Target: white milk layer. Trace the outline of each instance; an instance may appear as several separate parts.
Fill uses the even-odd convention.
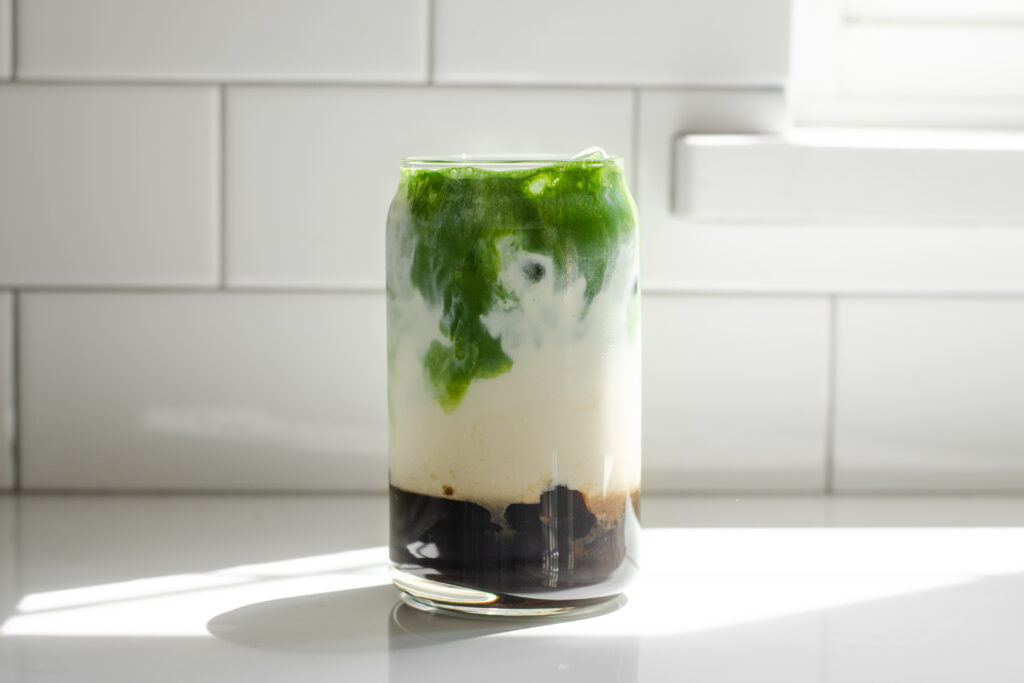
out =
[[[476,502],[498,511],[511,502],[537,503],[542,492],[560,484],[579,491],[596,504],[618,500],[640,489],[640,381],[639,296],[633,296],[637,273],[635,252],[626,246],[619,254],[610,277],[584,314],[584,279],[579,277],[566,288],[556,287],[553,264],[546,256],[502,249],[502,281],[519,296],[521,306],[489,313],[483,321],[491,333],[500,337],[504,352],[514,361],[510,371],[494,378],[474,380],[456,410],[447,414],[436,400],[423,366],[424,355],[432,340],[444,341],[438,330],[441,308],[430,308],[405,279],[410,263],[397,261],[389,264],[389,332],[390,474],[391,484],[411,492]],[[523,265],[540,263],[546,274],[538,283],[530,280]]]

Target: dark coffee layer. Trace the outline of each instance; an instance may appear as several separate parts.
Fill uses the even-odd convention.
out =
[[[600,517],[596,517],[583,494],[561,485],[542,494],[537,504],[508,504],[500,518],[494,519],[487,508],[474,503],[413,493],[391,486],[391,560],[404,571],[435,580],[509,595],[546,593],[594,586],[593,597],[618,593],[636,570],[633,558],[638,528],[635,497],[625,498],[610,511],[608,501],[603,501]]]

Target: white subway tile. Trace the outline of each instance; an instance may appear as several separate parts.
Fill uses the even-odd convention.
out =
[[[822,491],[824,486],[827,400],[828,301],[819,298],[691,297],[672,295],[646,295],[643,306],[644,380],[644,488],[648,491],[753,491]]]
[[[0,0],[0,79],[10,78],[12,75],[13,27],[11,23],[12,11],[12,0]]]
[[[721,0],[706,2],[699,0],[639,0],[628,3],[606,0],[563,2],[524,0],[513,3],[480,2],[476,0],[435,0],[435,77],[443,83],[561,83],[663,85],[783,85],[788,69],[789,3],[785,0]]]
[[[15,333],[13,315],[13,294],[0,292],[0,492],[12,488],[14,481],[14,456],[13,447],[15,423],[13,372]]]
[[[748,227],[743,227],[751,234],[750,241],[727,239],[732,226],[717,226],[710,231],[684,223],[673,212],[673,180],[675,140],[683,133],[775,132],[782,128],[787,117],[784,93],[781,89],[759,91],[719,91],[641,90],[639,102],[637,181],[635,191],[640,213],[643,257],[641,278],[646,287],[661,289],[698,285],[725,286],[761,280],[765,268],[758,263],[766,249],[766,240]],[[758,242],[757,248],[750,251],[746,245]]]
[[[403,156],[469,153],[572,153],[595,144],[628,158],[631,150],[631,98],[627,91],[530,89],[237,87],[228,89],[227,279],[231,285],[384,287],[384,229],[388,206],[399,180],[399,162]]]
[[[36,78],[169,79],[214,80],[339,80],[401,82],[426,82],[426,0],[397,0],[384,3],[371,0],[305,0],[298,2],[287,0],[175,0],[21,0],[19,7],[19,75]]]
[[[38,293],[25,295],[22,301],[21,383],[23,481],[26,488],[117,489],[383,490],[386,484],[386,416],[384,295],[308,295],[209,293],[72,294]]]
[[[835,454],[836,489],[846,491],[889,490],[965,491],[1024,490],[1024,420],[1020,419],[1024,401],[1024,299],[958,299],[848,299],[840,302],[838,324]]]
[[[216,99],[212,87],[165,87],[0,85],[0,226],[0,284],[141,285],[209,285],[217,281],[217,226]]]

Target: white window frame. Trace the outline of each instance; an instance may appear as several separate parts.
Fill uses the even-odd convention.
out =
[[[841,37],[847,0],[792,0],[791,74],[788,92],[792,125],[799,127],[806,126],[856,127],[893,126],[966,129],[1024,129],[1024,98],[977,99],[945,97],[890,97],[844,96],[840,89]]]

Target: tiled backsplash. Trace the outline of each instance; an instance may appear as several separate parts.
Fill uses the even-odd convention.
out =
[[[643,307],[644,361],[644,443],[645,486],[650,490],[702,490],[821,491],[826,483],[826,437],[828,400],[830,303],[825,297],[785,297],[681,296],[647,293]]]
[[[383,487],[387,471],[382,456],[387,443],[384,294],[146,293],[31,293],[21,295],[21,437],[22,481],[26,488],[271,489],[372,489]]]
[[[10,488],[15,481],[13,443],[16,419],[14,407],[14,302],[13,294],[0,291],[0,491]]]
[[[472,0],[435,0],[434,75],[438,83],[527,83],[609,85],[705,85],[716,86],[783,85],[788,70],[788,0],[719,0],[710,3],[691,0],[641,0],[630,3],[601,0],[597,2],[530,0],[507,3]]]
[[[0,286],[42,285],[129,286],[212,286],[218,279],[217,94],[215,89],[198,87],[15,84],[0,86],[0,265]]]
[[[838,306],[836,359],[836,488],[844,491],[879,490],[963,491],[1020,490],[1024,487],[1024,299],[843,299]]]
[[[17,74],[28,78],[119,79],[186,81],[286,80],[291,81],[341,80],[399,83],[423,82],[427,76],[426,62],[428,5],[424,0],[245,0],[174,0],[17,0]]]
[[[380,288],[384,281],[383,221],[398,180],[397,161],[404,156],[437,154],[439,150],[479,150],[582,149],[597,140],[610,149],[620,150],[631,162],[632,97],[628,89],[586,90],[462,88],[262,87],[229,87],[226,102],[226,182],[227,282],[229,286],[337,287]]]
[[[818,273],[811,290],[789,285],[791,272],[813,269],[800,245],[829,238],[809,227],[693,226],[672,212],[674,140],[679,134],[777,132],[784,124],[788,37],[785,0],[644,1],[575,3],[521,2],[513,6],[464,0],[338,1],[221,0],[19,0],[15,11],[0,2],[0,102],[0,488],[186,490],[384,490],[386,436],[383,227],[401,156],[453,152],[572,152],[595,143],[624,156],[640,209],[644,258],[645,485],[648,490],[777,491],[1024,488],[1024,433],[1017,415],[1024,400],[1022,301],[1012,298],[944,298],[931,293],[850,298],[848,274]],[[781,238],[794,246],[765,258],[764,245]]]

